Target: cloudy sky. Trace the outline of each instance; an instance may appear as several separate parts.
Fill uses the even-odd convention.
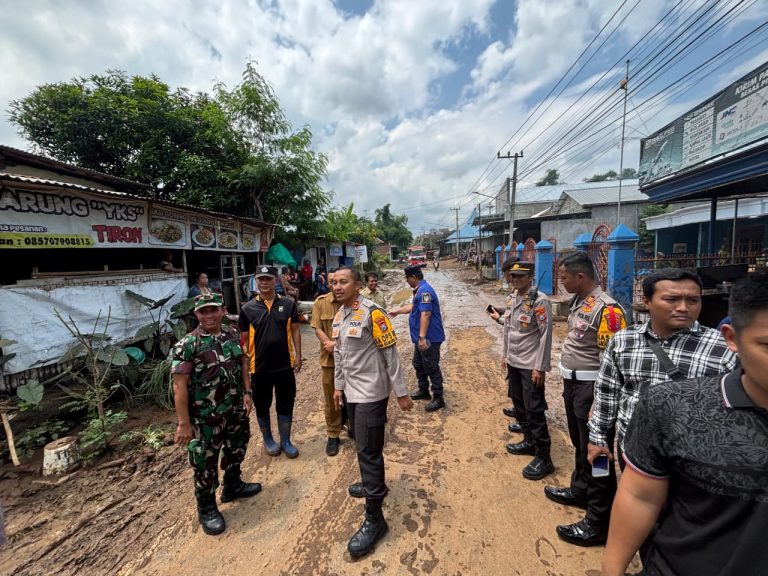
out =
[[[115,69],[142,75],[153,73],[171,85],[209,92],[215,81],[236,84],[248,58],[258,61],[258,71],[270,81],[294,126],[311,125],[316,147],[331,158],[327,188],[333,191],[336,206],[354,202],[357,213],[372,216],[374,209],[390,202],[393,212],[407,214],[413,232],[454,223],[454,206],[459,206],[462,221],[481,198],[470,191],[493,194],[511,172],[509,160],[495,160],[497,151],[526,151],[520,166],[522,186],[533,184],[549,168],[557,168],[569,183],[619,165],[621,91],[616,88],[624,73],[624,52],[638,44],[630,55],[631,84],[624,166],[638,167],[639,140],[768,59],[765,34],[748,37],[701,76],[664,93],[662,89],[768,20],[768,3],[764,0],[407,0],[163,1],[137,0],[127,3],[94,0],[44,1],[2,0],[3,31],[0,35],[0,103],[5,111],[10,100],[26,95],[38,85]],[[552,147],[582,129],[597,130],[602,134],[555,155]],[[4,115],[0,116],[0,143],[30,149]],[[686,50],[684,38],[653,58],[653,52],[686,26],[702,35]],[[585,115],[614,103],[616,107],[602,119]],[[668,65],[654,73],[669,58]]]

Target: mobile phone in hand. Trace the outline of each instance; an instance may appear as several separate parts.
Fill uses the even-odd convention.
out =
[[[609,456],[602,454],[594,458],[592,465],[592,477],[605,477],[609,475]]]
[[[490,304],[488,304],[488,306],[486,308],[486,312],[490,314],[491,314],[495,311],[494,307]]]

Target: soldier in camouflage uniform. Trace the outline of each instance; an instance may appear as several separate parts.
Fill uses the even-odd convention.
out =
[[[194,470],[194,480],[199,520],[205,534],[219,534],[225,530],[225,522],[216,505],[215,491],[218,486],[219,454],[224,475],[221,502],[253,496],[262,490],[260,483],[243,483],[240,469],[250,436],[249,420],[252,404],[247,358],[240,345],[240,336],[235,326],[222,326],[222,319],[225,313],[221,296],[215,293],[196,297],[194,312],[200,325],[178,342],[170,352],[171,370],[178,423],[175,439],[177,444],[187,447],[190,463]]]

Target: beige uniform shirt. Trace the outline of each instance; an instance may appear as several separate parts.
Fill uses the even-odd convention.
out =
[[[333,299],[333,293],[327,293],[316,298],[312,308],[310,326],[315,329],[321,329],[331,339],[333,319],[340,308],[341,304]],[[320,359],[321,367],[329,368],[334,367],[334,358],[332,353],[326,351],[321,344]]]
[[[598,285],[582,300],[575,298],[571,305],[568,320],[569,331],[563,345],[560,363],[561,367],[569,371],[582,371],[595,372],[594,377],[581,379],[594,379],[600,365],[601,354],[611,337],[619,330],[627,326],[623,312],[617,302],[611,297]]]
[[[343,390],[349,403],[368,403],[378,401],[388,397],[393,390],[398,397],[407,395],[407,389],[405,384],[397,350],[397,338],[387,313],[369,300],[362,297],[349,307],[343,306],[337,313],[333,320],[332,337],[336,343],[334,352],[335,366],[335,390]]]
[[[544,371],[549,371],[551,367],[552,329],[552,318],[551,305],[545,294],[537,293],[534,300],[530,299],[534,290],[529,290],[528,294],[524,298],[513,293],[508,296],[505,312],[502,317],[503,321],[503,355],[510,366],[523,369]]]
[[[372,293],[368,287],[366,287],[360,292],[361,296],[362,296],[372,301],[383,309],[387,308],[386,298],[380,289],[375,292],[377,293]]]

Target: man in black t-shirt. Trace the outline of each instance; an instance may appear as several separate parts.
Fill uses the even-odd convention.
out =
[[[760,271],[741,281],[732,287],[729,310],[733,325],[722,327],[723,335],[730,349],[738,353],[742,367],[725,376],[715,376],[673,382],[649,388],[637,405],[624,440],[624,458],[627,466],[621,480],[612,512],[607,546],[603,561],[603,576],[623,576],[632,557],[656,527],[643,551],[644,574],[651,576],[736,576],[768,574],[768,547],[764,544],[768,529],[768,369],[768,273]]]
[[[257,415],[257,419],[267,453],[275,457],[282,451],[290,458],[298,457],[298,450],[291,442],[292,417],[296,393],[295,373],[301,370],[301,341],[298,310],[295,300],[289,296],[275,294],[277,268],[270,266],[258,266],[255,275],[259,294],[242,307],[238,323],[245,349],[248,355],[254,403]],[[270,411],[274,389],[280,444],[276,443],[271,432]]]

